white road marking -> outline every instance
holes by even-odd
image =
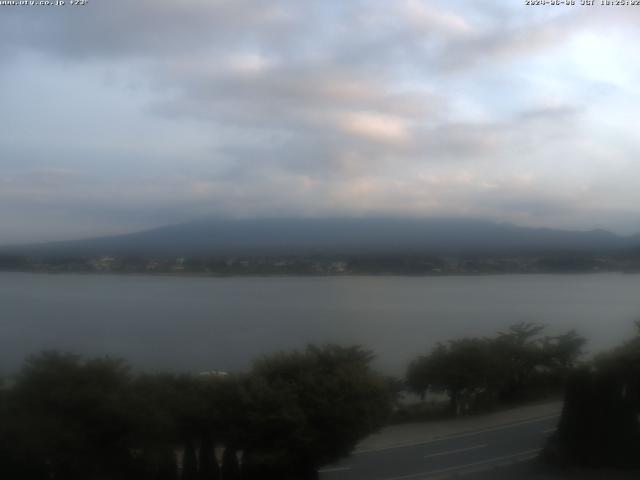
[[[383,480],[400,480],[419,479],[426,480],[432,476],[454,471],[460,471],[481,465],[490,464],[507,460],[518,461],[524,461],[532,458],[542,449],[532,449],[513,454],[497,457],[485,460],[462,465],[455,466],[434,470],[422,472],[406,475],[387,478]]]
[[[478,434],[496,431],[533,423],[540,422],[554,418],[559,417],[560,413],[543,416],[527,420],[481,429],[473,431],[469,431],[457,434],[448,435],[444,435],[440,437],[424,441],[410,442],[384,447],[358,451],[352,453],[353,456],[390,450],[434,443],[452,439],[462,438]]]
[[[347,471],[351,469],[351,467],[350,466],[346,466],[344,467],[339,467],[327,468],[318,470],[319,473],[330,473],[334,472]]]
[[[554,428],[546,429],[541,432],[541,433],[545,434],[553,432],[554,432],[558,429],[555,427]]]
[[[488,444],[482,444],[480,445],[479,445],[463,448],[452,450],[437,453],[426,455],[425,454],[424,458],[428,458],[441,456],[458,453],[476,449],[483,448],[488,446]]]

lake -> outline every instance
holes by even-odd
[[[387,373],[401,374],[412,357],[425,352],[436,342],[468,335],[488,335],[522,320],[546,323],[549,333],[559,333],[573,327],[589,339],[588,348],[592,353],[619,343],[634,333],[633,320],[640,318],[640,275],[608,274],[578,275],[525,275],[425,277],[337,277],[205,278],[189,277],[0,273],[0,372],[14,371],[27,355],[45,349],[70,350],[87,355],[106,354],[123,357],[139,369],[208,370],[245,370],[256,356],[281,349],[302,348],[309,342],[322,343],[361,344],[377,353],[376,366]]]

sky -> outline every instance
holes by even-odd
[[[522,0],[268,0],[89,0],[85,6],[0,6],[0,244],[57,240],[121,233],[209,217],[458,216],[568,229],[604,228],[621,233],[640,232],[640,136],[636,119],[640,104],[640,6],[528,6]]]

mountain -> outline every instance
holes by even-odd
[[[437,218],[422,219],[408,218],[325,218],[321,219],[228,219],[206,220],[167,226],[125,235],[15,247],[3,247],[0,251],[5,252],[50,255],[167,255],[236,255],[240,254],[271,255],[331,253],[336,254],[368,253],[373,254],[408,253],[449,254],[506,254],[560,252],[610,253],[640,245],[640,236],[624,237],[603,230],[575,231],[520,227],[511,224],[465,219]]]

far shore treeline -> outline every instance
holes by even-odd
[[[215,371],[186,374],[156,373],[135,373],[124,361],[107,357],[86,359],[73,354],[49,351],[28,358],[19,372],[0,383],[0,471],[3,477],[21,479],[107,480],[123,479],[150,480],[259,479],[300,480],[318,478],[318,468],[348,455],[360,440],[390,422],[423,419],[431,415],[454,416],[471,414],[531,400],[559,396],[566,390],[566,402],[557,432],[551,439],[541,458],[555,465],[636,467],[640,451],[640,334],[627,343],[588,362],[580,360],[586,340],[574,331],[550,337],[541,324],[519,323],[489,338],[464,338],[442,343],[409,364],[404,380],[384,377],[371,368],[372,353],[357,346],[309,346],[303,351],[282,352],[258,358],[249,372],[233,375]],[[422,398],[411,406],[400,400],[410,390]]]
[[[312,275],[331,276],[360,275],[422,275],[439,276],[448,275],[570,273],[621,272],[630,273],[640,272],[640,249],[607,254],[573,251],[551,251],[516,254],[501,253],[461,254],[443,256],[421,253],[334,254],[314,253],[294,255],[258,254],[230,255],[184,255],[170,256],[97,254],[93,255],[49,254],[24,255],[0,252],[0,271],[10,272],[58,273],[140,274],[149,275],[236,276],[308,276]]]

